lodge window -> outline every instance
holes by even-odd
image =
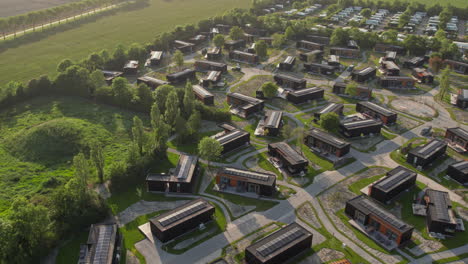
[[[365,223],[365,217],[366,217],[362,212],[358,211],[356,211],[355,214],[355,219],[360,223],[364,225]]]
[[[390,230],[387,230],[386,235],[388,239],[393,241],[396,240],[397,236],[398,238],[397,234],[396,234]]]

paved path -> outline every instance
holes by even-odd
[[[468,245],[465,245],[460,247],[449,250],[444,251],[427,255],[411,262],[409,263],[414,264],[422,264],[431,263],[436,260],[446,259],[448,258],[455,257],[455,256],[463,254],[468,253]]]

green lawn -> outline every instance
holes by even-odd
[[[200,132],[196,135],[198,135],[198,139],[194,140],[191,141],[193,142],[188,142],[180,144],[176,142],[176,140],[169,141],[167,144],[169,148],[171,148],[190,154],[197,154],[198,152],[198,144],[199,142],[202,138],[214,135],[222,130],[217,130],[215,131],[204,132]]]
[[[136,42],[143,43],[150,42],[157,34],[171,30],[176,26],[197,22],[202,19],[215,16],[233,8],[247,8],[251,5],[251,0],[174,0],[170,1],[160,0],[150,0],[150,6],[145,8],[127,11],[101,18],[96,21],[63,32],[48,36],[44,39],[8,49],[1,53],[2,62],[14,61],[15,67],[8,63],[0,63],[0,85],[11,80],[25,81],[43,74],[54,75],[57,64],[66,58],[78,61],[88,56],[91,52],[106,49],[113,50],[118,43],[129,44]]]
[[[361,193],[360,190],[363,188],[385,176],[385,174],[382,174],[378,175],[367,178],[362,179],[351,184],[348,187],[349,190],[358,195],[362,194]]]
[[[80,245],[86,242],[88,238],[88,234],[89,233],[84,230],[83,231],[79,233],[79,235],[73,237],[68,241],[59,249],[56,261],[57,264],[63,264],[74,263],[78,262]]]

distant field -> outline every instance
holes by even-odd
[[[5,17],[12,16],[29,12],[37,10],[44,9],[64,4],[72,2],[80,1],[78,0],[0,0],[0,17]]]
[[[53,35],[37,42],[23,45],[0,53],[0,85],[12,80],[25,81],[43,74],[53,75],[58,63],[65,58],[69,58],[73,60],[80,60],[94,51],[105,49],[113,49],[118,43],[129,44],[135,42],[150,42],[158,33],[170,30],[176,26],[197,22],[202,19],[210,17],[236,7],[245,8],[250,5],[251,0],[174,0],[170,1],[158,0],[152,0],[149,7],[132,11],[122,12],[115,15],[102,18],[96,22],[83,25],[74,29]]]

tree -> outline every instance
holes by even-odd
[[[73,65],[73,62],[69,59],[65,59],[63,60],[58,64],[57,69],[58,72],[65,72],[67,68],[68,68]]]
[[[170,85],[161,85],[155,90],[154,97],[156,105],[158,106],[161,113],[165,113],[166,108],[166,104],[167,98],[169,93],[174,90],[174,87]]]
[[[415,55],[424,55],[426,52],[427,45],[425,38],[417,35],[410,34],[404,39],[403,43],[405,47],[409,52],[410,54]]]
[[[370,8],[366,8],[362,9],[360,13],[363,17],[368,18],[372,15],[372,12]]]
[[[90,76],[88,70],[85,69],[77,65],[74,65],[67,68],[65,72],[60,73],[56,78],[54,82],[54,88],[59,92],[66,95],[71,95],[75,96],[88,97],[91,93],[93,88],[90,81]]]
[[[340,121],[339,117],[336,113],[332,112],[329,112],[331,113],[327,113],[320,116],[320,126],[324,129],[328,131],[335,131],[337,130],[340,123]]]
[[[4,18],[0,18],[0,31],[2,34],[4,41],[6,38],[6,33],[8,29],[8,20]]]
[[[177,117],[180,113],[179,106],[179,100],[177,94],[175,90],[173,90],[168,94],[166,104],[166,110],[164,116],[165,122],[173,128]]]
[[[433,53],[430,58],[429,60],[429,64],[432,70],[436,73],[438,73],[439,72],[443,65],[443,60],[440,54],[441,53]]]
[[[290,26],[288,26],[285,31],[285,35],[284,33],[285,38],[289,40],[293,40],[295,36],[295,33],[292,27]]]
[[[113,65],[111,66],[115,69],[119,69],[123,67],[127,59],[127,56],[125,48],[122,44],[118,44],[112,56]]]
[[[143,146],[145,145],[146,141],[146,137],[144,131],[143,123],[141,119],[137,116],[134,116],[133,121],[132,134],[134,143],[138,146],[139,154],[142,155],[143,153]]]
[[[281,135],[284,139],[288,139],[292,137],[293,133],[293,128],[288,124],[287,124],[283,126],[281,130]]]
[[[349,94],[347,95],[353,96],[353,97],[358,95],[357,91],[358,85],[356,82],[351,82],[347,84],[345,90],[345,94]]]
[[[406,11],[400,15],[399,20],[399,27],[404,27],[407,23],[408,25],[408,23],[410,19],[410,14],[407,9],[407,11]]]
[[[114,93],[114,97],[117,104],[123,107],[127,106],[129,103],[130,99],[132,95],[129,89],[128,79],[122,77],[118,77],[113,80],[112,85],[112,89]]]
[[[173,58],[176,65],[176,66],[180,67],[183,66],[184,62],[184,58],[183,54],[180,50],[176,50],[174,53]]]
[[[278,87],[275,83],[269,82],[267,82],[263,84],[261,88],[263,93],[265,97],[272,97],[276,96],[278,88]]]
[[[263,58],[267,56],[268,47],[265,41],[264,40],[260,40],[256,42],[255,49],[256,54],[260,57]]]
[[[272,46],[275,48],[280,48],[286,43],[286,39],[284,35],[282,34],[276,33],[272,35]]]
[[[444,100],[445,97],[450,90],[450,76],[451,72],[449,68],[447,68],[443,70],[440,76],[440,80],[439,95],[438,95],[441,100]]]
[[[163,119],[161,115],[159,119],[160,120],[159,124],[157,126],[153,131],[153,154],[156,158],[159,155],[166,155],[167,147],[167,142],[171,128],[171,127],[162,121]]]
[[[186,117],[189,117],[192,113],[194,109],[194,99],[195,101],[194,95],[192,89],[192,85],[190,81],[187,81],[185,88],[184,96],[183,101],[184,112]]]
[[[157,128],[161,121],[160,116],[161,118],[161,113],[159,108],[157,104],[155,103],[154,103],[151,108],[150,116],[151,120],[151,125],[153,130]]]
[[[93,53],[83,62],[83,66],[91,72],[97,69],[103,68],[103,66],[104,64],[102,59],[98,53]]]
[[[86,159],[83,153],[78,153],[73,159],[73,165],[75,169],[75,177],[79,183],[78,188],[79,188],[78,192],[80,193],[80,196],[84,196],[87,191],[87,183],[88,177],[90,173],[89,163]]]
[[[211,161],[215,161],[219,159],[223,150],[223,148],[220,143],[216,139],[209,137],[205,137],[199,142],[198,147],[198,152],[200,157],[205,160],[209,162]]]
[[[225,39],[223,35],[219,34],[218,34],[213,38],[213,42],[216,47],[221,48],[222,48],[225,42]]]
[[[229,37],[233,40],[238,40],[244,37],[244,32],[240,27],[236,26],[235,26],[230,29]]]
[[[102,184],[104,181],[104,173],[105,159],[103,151],[103,147],[101,143],[97,141],[92,143],[90,151],[90,156],[91,160],[95,167],[96,168],[99,180]]]
[[[192,135],[197,133],[200,128],[201,124],[201,116],[199,111],[194,111],[190,117],[187,122],[187,129],[188,129],[190,134]]]
[[[96,70],[90,74],[90,82],[92,87],[93,92],[99,88],[105,85],[105,79],[103,74],[101,70]]]
[[[137,100],[136,104],[137,103],[136,107],[142,111],[146,113],[150,111],[154,101],[152,92],[150,88],[145,84],[141,83],[137,86],[136,90],[136,94],[135,95]]]
[[[333,45],[345,45],[349,39],[349,36],[348,31],[344,30],[343,29],[338,27],[333,32],[330,39],[330,44]]]

